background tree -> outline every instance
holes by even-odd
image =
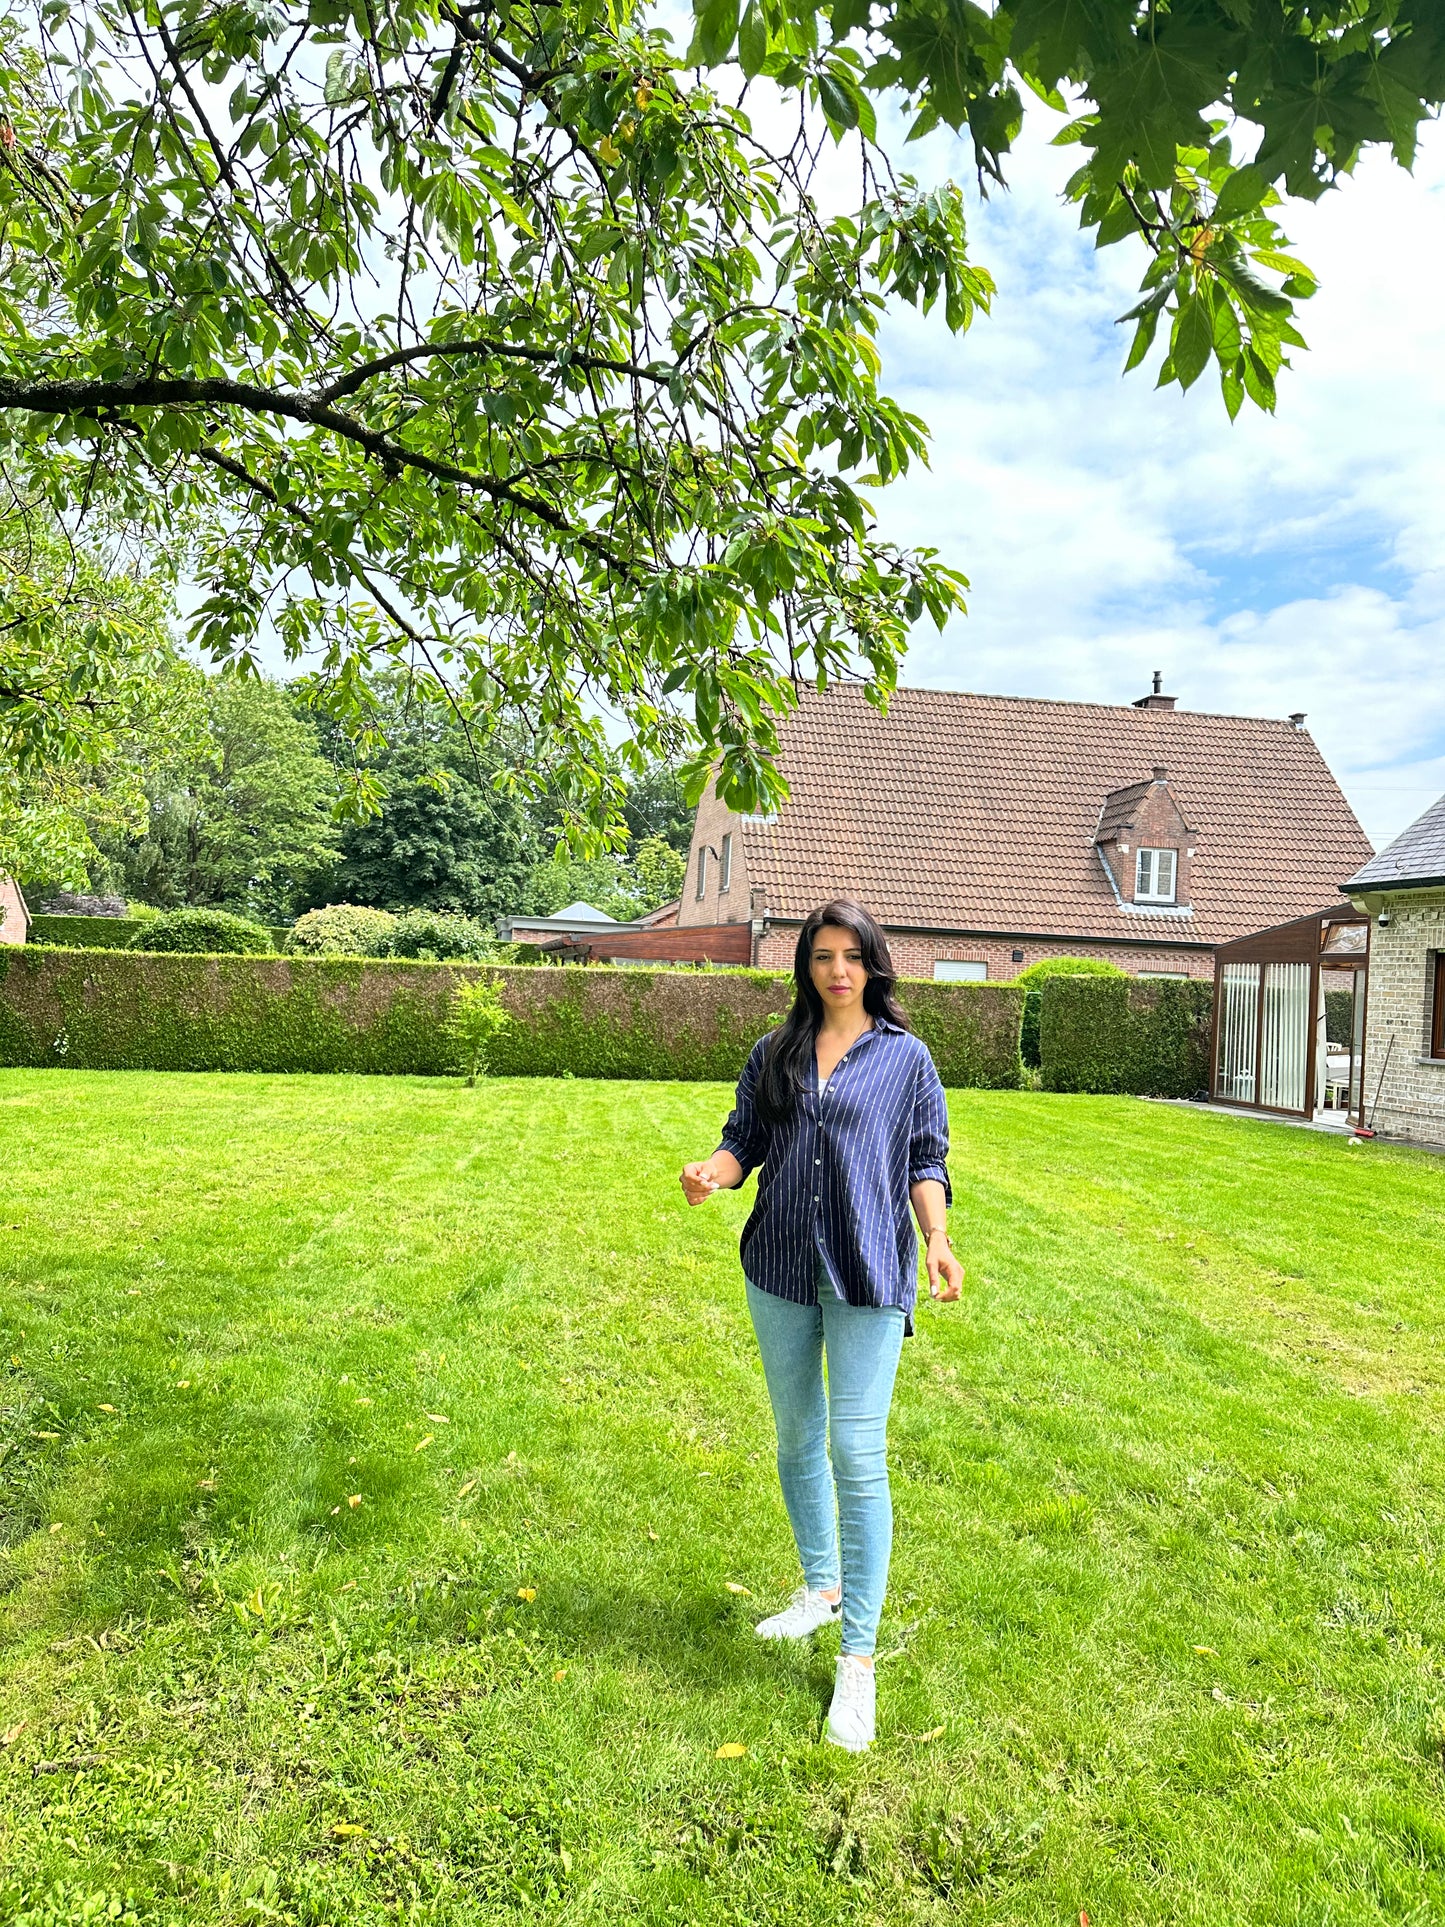
[[[173,673],[196,683],[205,732],[190,754],[169,763],[150,779],[148,821],[141,836],[99,838],[105,865],[97,880],[157,907],[218,906],[274,924],[286,920],[309,902],[315,885],[331,871],[341,836],[332,814],[336,782],[331,764],[319,753],[315,725],[297,713],[290,691],[274,682],[240,674],[206,677],[183,667]]]
[[[685,856],[690,847],[695,810],[687,799],[683,782],[676,768],[664,763],[655,763],[629,782],[623,805],[623,811],[633,851],[647,838],[660,838],[678,854]]]
[[[340,771],[359,785],[374,784],[377,811],[342,828],[339,862],[322,885],[333,899],[395,910],[428,909],[465,914],[488,922],[517,908],[529,872],[552,848],[545,785],[538,777],[545,761],[518,727],[489,729],[479,741],[467,731],[432,679],[391,676],[372,692],[370,748],[361,760],[343,730],[328,720],[322,727],[322,745]],[[532,772],[529,794],[516,794],[517,770],[526,765]]]
[[[923,456],[926,430],[879,391],[876,329],[886,299],[940,305],[950,328],[966,327],[992,285],[967,259],[960,192],[897,177],[876,143],[872,93],[888,91],[916,108],[915,126],[968,128],[981,184],[1000,179],[1029,92],[1078,111],[1066,135],[1081,151],[1071,191],[1100,244],[1136,235],[1150,255],[1130,362],[1168,334],[1160,379],[1190,385],[1214,359],[1228,406],[1270,405],[1312,277],[1284,248],[1277,194],[1317,195],[1377,141],[1408,162],[1418,122],[1445,94],[1439,0],[1002,0],[992,9],[927,0],[701,0],[692,59],[738,73],[689,75],[666,37],[626,0],[396,0],[381,10],[302,0],[244,9],[188,0],[137,13],[121,0],[48,0],[23,31],[7,23],[0,86],[0,456],[63,509],[103,500],[132,518],[201,528],[199,637],[219,661],[246,657],[271,621],[292,653],[321,652],[320,698],[360,739],[370,726],[367,687],[379,665],[430,665],[478,736],[514,712],[555,744],[564,823],[621,838],[624,771],[680,754],[693,791],[716,763],[726,799],[747,809],[778,800],[774,723],[801,681],[856,674],[884,702],[912,622],[957,608],[963,580],[931,555],[902,553],[872,533],[868,493]],[[825,129],[857,144],[856,201],[825,215],[812,190]],[[738,96],[740,80],[805,102],[776,146],[758,132]],[[620,763],[604,754],[603,706],[628,727]]]
[[[375,746],[357,776],[378,786],[378,813],[342,828],[340,862],[315,888],[343,901],[376,905],[395,911],[424,908],[461,913],[487,922],[522,909],[546,915],[581,896],[628,917],[677,897],[693,819],[676,772],[663,765],[648,766],[633,782],[605,744],[610,774],[623,782],[624,851],[584,861],[556,849],[565,826],[566,804],[549,779],[556,749],[513,722],[475,741],[431,678],[392,677],[374,695]],[[357,763],[346,734],[333,724],[322,729],[323,749],[346,769]]]
[[[168,626],[171,584],[151,559],[100,527],[74,539],[43,505],[11,496],[0,509],[0,873],[16,875],[34,889],[83,888],[98,857],[96,836],[119,836],[145,827],[148,805],[145,784],[148,771],[195,740],[200,720],[192,693],[177,675],[177,657]]]

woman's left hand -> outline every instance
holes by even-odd
[[[963,1265],[951,1249],[940,1239],[930,1240],[930,1247],[925,1257],[931,1298],[941,1303],[951,1303],[959,1300],[965,1274]]]

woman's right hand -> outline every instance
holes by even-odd
[[[741,1165],[728,1149],[719,1149],[708,1159],[688,1164],[681,1173],[681,1183],[688,1205],[693,1206],[701,1204],[717,1190],[735,1188],[743,1182],[745,1174]]]
[[[719,1181],[713,1170],[713,1161],[710,1159],[687,1164],[681,1174],[681,1183],[687,1203],[692,1207],[701,1204],[720,1187]]]

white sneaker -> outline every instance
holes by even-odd
[[[827,1599],[822,1591],[813,1591],[805,1584],[797,1589],[786,1609],[757,1623],[755,1630],[758,1637],[769,1640],[806,1638],[822,1627],[836,1621],[840,1615],[842,1602]]]
[[[840,1655],[836,1667],[835,1690],[827,1721],[826,1738],[832,1743],[850,1752],[861,1752],[870,1748],[875,1736],[876,1712],[876,1680],[873,1668],[854,1656]]]

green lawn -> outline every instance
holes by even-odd
[[[684,1211],[675,1170],[712,1147],[728,1094],[719,1087],[614,1084],[3,1072],[0,1101],[0,1922],[70,1923],[92,1906],[148,1922],[790,1922],[1179,1923],[1437,1921],[1445,1914],[1445,1611],[1440,1588],[1445,1163],[1423,1156],[1130,1100],[954,1094],[955,1233],[971,1272],[963,1306],[924,1309],[901,1371],[892,1434],[898,1545],[880,1652],[880,1744],[858,1760],[817,1744],[837,1637],[782,1654],[753,1640],[751,1620],[796,1582],[735,1254],[746,1198]]]

